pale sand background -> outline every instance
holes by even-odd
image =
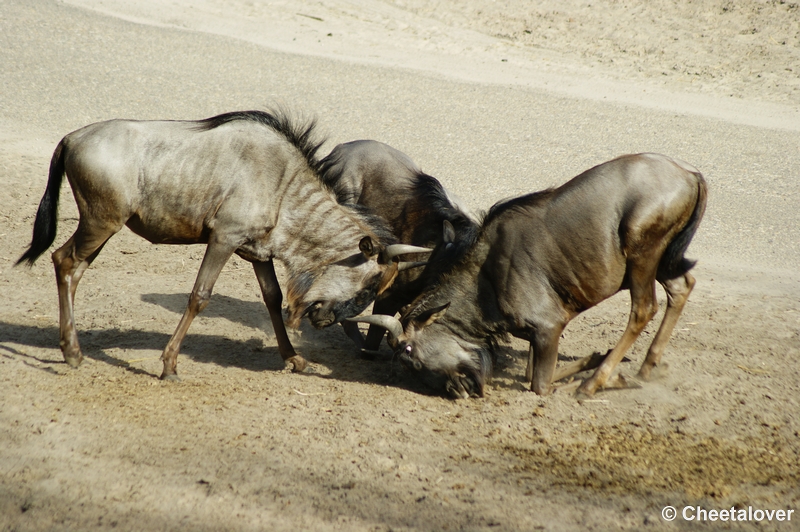
[[[661,521],[662,506],[800,508],[798,389],[800,378],[800,230],[799,7],[792,2],[447,2],[67,1],[0,0],[0,182],[5,190],[0,216],[3,257],[0,267],[0,525],[1,530],[519,530],[696,529],[697,524]],[[264,108],[277,102],[318,120],[328,144],[363,138],[383,140],[405,152],[477,209],[499,199],[557,184],[593,165],[627,152],[657,151],[687,160],[703,171],[712,187],[708,210],[692,247],[698,284],[666,354],[669,375],[640,389],[598,394],[597,402],[578,404],[566,393],[542,399],[522,390],[524,344],[514,341],[498,366],[487,399],[454,402],[429,394],[405,376],[390,378],[390,360],[360,361],[339,329],[315,331],[304,325],[293,340],[312,365],[304,376],[284,372],[249,265],[234,259],[222,275],[209,308],[194,322],[179,359],[180,385],[160,383],[160,352],[177,323],[202,255],[202,247],[151,246],[126,230],[111,240],[82,282],[77,297],[78,328],[87,361],[75,372],[65,367],[58,349],[56,285],[46,256],[31,269],[10,267],[26,246],[54,146],[65,133],[94,121],[112,118],[200,118],[235,109]],[[560,353],[569,358],[609,348],[624,328],[628,298],[623,293],[569,324]],[[64,187],[58,243],[76,226],[74,202]],[[621,370],[631,375],[644,354],[652,325]],[[789,523],[736,523],[722,528],[792,530]]]
[[[586,98],[638,103],[651,107],[721,117],[750,124],[797,129],[800,125],[800,3],[773,1],[668,1],[637,2],[576,0],[515,1],[365,0],[327,2],[313,1],[252,1],[230,0],[184,1],[66,0],[71,3],[135,21],[230,36],[284,51],[378,65],[402,67],[470,81],[541,88]]]

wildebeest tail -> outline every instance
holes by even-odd
[[[688,248],[704,214],[707,201],[707,185],[702,175],[696,171],[698,194],[694,209],[688,221],[666,248],[658,267],[657,279],[674,279],[689,271],[695,265],[696,261],[685,258],[684,254]]]
[[[28,249],[18,260],[15,264],[18,265],[23,262],[27,262],[30,267],[52,244],[56,237],[58,205],[61,185],[65,171],[64,160],[64,144],[63,139],[56,148],[51,160],[47,186],[39,205],[34,223],[32,240]]]

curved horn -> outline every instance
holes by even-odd
[[[392,316],[377,314],[372,314],[374,315],[351,318],[347,318],[346,321],[367,323],[385,328],[393,339],[397,339],[403,332],[403,328],[401,322],[396,318]]]
[[[400,262],[398,265],[398,271],[402,271],[408,269],[425,266],[429,263],[426,261],[418,261],[416,262]]]
[[[386,247],[384,251],[384,256],[387,261],[391,260],[401,254],[414,253],[422,253],[431,252],[433,249],[403,244],[393,244]]]

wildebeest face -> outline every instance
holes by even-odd
[[[399,339],[398,356],[402,363],[428,385],[439,390],[443,390],[453,398],[483,397],[486,377],[491,368],[486,367],[484,353],[485,347],[466,340],[457,335],[444,324],[436,322],[445,314],[449,304],[430,310],[409,321]]]
[[[286,323],[291,327],[297,327],[301,318],[306,314],[315,328],[323,328],[357,315],[366,309],[384,289],[390,286],[397,274],[398,262],[382,260],[380,254],[369,238],[365,237],[360,244],[360,252],[327,266],[317,275],[305,274],[296,279],[289,293],[289,318]]]

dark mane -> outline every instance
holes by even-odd
[[[205,119],[197,122],[197,130],[210,130],[235,121],[249,121],[258,123],[270,128],[283,136],[300,151],[319,180],[326,188],[336,193],[334,188],[323,176],[325,171],[321,162],[317,159],[316,154],[325,141],[315,139],[316,120],[298,122],[292,118],[288,112],[280,109],[268,112],[256,110],[229,112]],[[348,203],[341,203],[372,229],[381,245],[396,243],[396,239],[386,222],[381,218],[372,214],[365,207]]]
[[[454,275],[470,260],[469,255],[479,242],[484,231],[489,225],[503,214],[513,210],[524,208],[550,196],[556,190],[551,188],[540,191],[499,201],[492,206],[487,213],[483,214],[480,223],[476,224],[471,220],[466,224],[456,228],[456,239],[451,245],[438,247],[432,254],[423,276],[427,279],[424,292],[406,309],[403,315],[404,320],[412,319],[431,307],[442,303],[440,287],[448,284],[448,279]],[[488,327],[483,331],[489,337],[497,337],[506,333],[502,328],[498,329]]]
[[[284,110],[273,110],[269,112],[252,110],[250,111],[239,111],[226,113],[198,121],[197,129],[203,131],[214,129],[228,123],[236,121],[246,121],[255,122],[270,128],[285,137],[287,141],[297,148],[301,153],[315,173],[320,174],[320,162],[315,155],[325,141],[315,139],[315,133],[316,121],[312,119],[305,122],[297,122]]]
[[[426,284],[435,283],[444,275],[453,269],[473,246],[480,233],[480,225],[453,204],[440,182],[427,174],[419,173],[416,177],[413,187],[416,194],[425,199],[425,202],[433,206],[433,211],[442,214],[443,221],[447,220],[452,224],[456,234],[455,241],[449,244],[437,246],[431,254],[421,277],[426,280]]]
[[[461,225],[461,233],[456,226],[456,240],[451,244],[439,247],[432,253],[423,275],[427,279],[425,292],[429,294],[435,292],[446,279],[464,263],[469,252],[475,247],[486,227],[492,222],[503,214],[511,210],[525,207],[551,195],[555,190],[551,188],[545,190],[503,200],[496,203],[482,217],[481,222],[477,225],[469,219],[469,224]],[[419,310],[424,309],[424,294],[414,305]]]
[[[414,182],[412,186],[416,196],[424,199],[427,204],[432,205],[436,212],[446,213],[448,219],[459,216],[463,217],[463,213],[453,205],[444,188],[436,178],[422,172],[418,172],[414,178]]]

